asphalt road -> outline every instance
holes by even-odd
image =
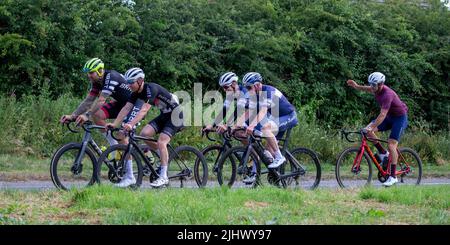
[[[51,181],[16,181],[12,182],[0,181],[0,190],[6,190],[10,189],[17,190],[48,190],[57,189]],[[449,185],[450,188],[450,178],[427,178],[421,180],[421,185]],[[320,181],[319,188],[339,188],[339,187],[335,179],[326,179]],[[189,188],[196,188],[197,186],[194,180],[190,180],[184,183],[184,187]],[[249,188],[250,186],[238,181],[233,186],[233,188]],[[170,188],[180,188],[180,181],[176,180],[170,181]],[[148,178],[144,178],[141,188],[146,189],[152,188],[149,184]],[[215,180],[209,180],[207,186],[208,187],[218,187],[219,185]],[[381,183],[377,180],[373,180],[372,185],[376,187],[382,187]],[[398,185],[406,185],[409,183],[398,183]],[[70,183],[77,187],[79,183]],[[353,183],[354,185],[358,184],[357,182]]]

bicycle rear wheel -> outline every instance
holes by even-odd
[[[370,159],[367,153],[365,152],[361,159],[360,166],[356,169],[352,169],[354,162],[358,155],[360,150],[358,147],[350,147],[342,152],[338,158],[335,169],[335,173],[338,184],[343,188],[359,187],[371,184],[372,174],[372,167]]]
[[[321,168],[319,160],[316,153],[310,149],[304,148],[295,148],[291,153],[293,160],[290,156],[286,157],[287,161],[282,167],[280,172],[283,174],[298,174],[298,175],[285,179],[286,185],[288,187],[299,187],[307,189],[314,189],[319,185],[321,177]]]
[[[206,186],[208,178],[208,168],[207,163],[202,153],[197,149],[193,147],[189,146],[180,146],[175,148],[175,152],[172,152],[169,161],[168,175],[172,183],[175,182],[179,182],[180,187],[189,186],[195,186],[202,187]],[[178,176],[180,177],[173,177]]]
[[[400,179],[400,183],[411,184],[419,185],[421,181],[422,175],[422,162],[417,152],[412,149],[408,148],[399,148],[401,155],[398,156],[397,171],[403,170],[401,171],[405,173],[399,174]]]
[[[125,154],[127,149],[127,145],[120,144],[116,144],[106,149],[100,156],[98,160],[97,175],[97,179],[99,183],[109,183],[114,184],[120,182],[124,176],[125,172],[124,168],[126,159],[125,158]],[[133,174],[136,180],[134,187],[139,187],[142,183],[143,175],[143,171],[142,167],[141,160],[137,152],[133,150],[131,153],[132,166]]]
[[[92,185],[95,181],[95,177],[97,158],[91,149],[87,147],[80,160],[80,164],[74,164],[80,153],[81,155],[82,143],[69,143],[57,150],[51,160],[50,169],[50,173],[52,181],[57,188],[64,190],[68,190],[74,188],[80,188]]]

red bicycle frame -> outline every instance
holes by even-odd
[[[382,166],[372,152],[367,142],[367,140],[372,141],[380,141],[386,143],[387,143],[387,141],[376,139],[368,138],[365,134],[365,133],[361,131],[361,144],[359,149],[358,154],[353,163],[352,168],[352,172],[356,172],[359,171],[362,158],[366,150],[370,158],[375,165],[382,176],[385,176],[390,175],[391,163],[391,156],[389,156],[388,164],[386,170],[384,170]],[[409,166],[400,152],[398,148],[397,147],[398,159],[398,160],[406,165],[406,168],[398,170],[397,168],[395,175],[400,175],[404,173],[408,173],[410,172],[410,168]]]

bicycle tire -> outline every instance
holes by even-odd
[[[361,161],[360,167],[362,166],[366,166],[366,162],[367,164],[368,174],[366,178],[363,174],[359,175],[362,171],[358,173],[353,173],[351,167],[356,156],[355,157],[350,157],[350,160],[346,161],[345,157],[351,154],[356,153],[356,155],[359,153],[360,149],[359,147],[351,147],[344,150],[339,156],[336,163],[335,169],[335,173],[336,179],[338,183],[341,188],[349,188],[351,183],[354,187],[362,185],[370,185],[372,178],[372,166],[371,161],[367,153],[368,152],[364,152],[364,159],[366,160],[363,165],[363,158]],[[350,183],[344,183],[343,179],[348,176],[357,180],[344,181]],[[358,175],[362,179],[360,180],[357,179]],[[347,167],[350,169],[340,169]]]
[[[51,160],[50,165],[50,173],[53,184],[59,189],[64,190],[68,190],[74,187],[67,186],[69,185],[64,183],[63,178],[69,178],[57,173],[59,172],[58,168],[62,163],[62,158],[68,151],[78,149],[78,152],[82,147],[82,143],[77,143],[73,142],[64,145],[57,150],[54,154]],[[93,185],[96,181],[96,174],[97,158],[92,150],[88,147],[86,147],[85,156],[87,155],[92,166],[92,174],[90,174],[90,177],[86,184],[83,184],[83,187],[89,186]],[[71,156],[67,158],[74,161],[76,157]],[[69,161],[71,160],[66,160]]]
[[[107,148],[100,156],[97,163],[96,179],[99,184],[101,184],[102,180],[101,176],[102,166],[103,164],[107,165],[108,171],[113,171],[109,168],[112,167],[103,162],[105,162],[109,155],[111,153],[119,150],[125,152],[127,149],[127,145],[121,144],[117,144]],[[131,153],[134,164],[137,170],[138,171],[134,174],[136,179],[136,183],[135,183],[134,187],[140,187],[142,183],[143,175],[143,171],[142,167],[141,160],[138,153],[134,150]],[[126,154],[122,154],[121,158],[117,160],[122,161],[122,157]],[[119,181],[122,176],[117,176],[117,177]],[[118,159],[114,159],[115,161]],[[116,180],[115,182],[112,183],[116,183]]]
[[[413,169],[411,169],[412,173],[413,173],[417,172],[418,174],[414,184],[419,185],[420,184],[423,173],[422,162],[417,152],[410,148],[404,147],[400,147],[399,150],[403,157],[405,157],[406,153],[410,153],[417,162],[417,166],[410,166],[413,164],[409,164],[409,167]],[[399,157],[397,165],[397,167],[402,168],[407,166],[403,166],[403,161],[404,160]],[[399,177],[401,178],[400,182],[403,183],[405,182],[405,179],[409,179],[404,177],[411,176],[410,174],[403,174]],[[412,178],[410,179],[415,179],[416,178]]]
[[[193,170],[193,175],[196,183],[198,187],[202,187],[206,186],[208,178],[208,168],[207,163],[202,153],[197,149],[191,146],[183,145],[184,146],[179,146],[174,149],[175,153],[172,153],[169,158],[169,166],[174,164],[170,163],[175,160],[175,156],[179,156],[183,158],[183,163],[187,166],[189,171]],[[193,153],[195,156],[186,157],[187,152]],[[181,168],[180,171],[184,171]]]
[[[319,159],[316,153],[310,149],[301,147],[299,147],[289,152],[295,158],[298,163],[305,167],[305,173],[301,175],[297,175],[286,180],[286,187],[290,185],[294,180],[296,183],[296,185],[299,185],[299,181],[303,180],[302,183],[308,182],[306,185],[301,185],[299,186],[304,186],[305,189],[315,189],[319,185],[321,178],[321,167]],[[285,163],[281,169],[281,174],[288,174],[293,172],[297,170],[297,166],[293,163],[292,163],[290,157],[285,157],[289,162]],[[313,167],[313,171],[308,171],[309,166]],[[287,173],[286,171],[287,163],[289,167],[290,167]],[[310,178],[308,173],[314,174]],[[299,155],[304,156],[299,159]]]

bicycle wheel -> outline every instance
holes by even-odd
[[[218,174],[217,174],[219,185],[228,185],[230,188],[235,183],[242,187],[254,187],[260,174],[260,167],[257,160],[258,158],[253,150],[245,164],[243,161],[243,157],[248,147],[242,146],[237,146],[229,149],[223,154],[219,161],[218,166]],[[252,168],[253,164],[255,164],[257,171],[255,178],[256,178],[255,182],[249,184],[243,183],[243,179],[252,174]]]
[[[178,146],[171,154],[169,158],[169,162],[168,175],[172,182],[179,182],[180,187],[184,187],[185,185],[202,187],[206,186],[208,178],[208,167],[205,159],[202,153],[197,149],[193,147],[189,146]],[[192,179],[196,181],[194,183]],[[180,177],[173,177],[178,176]]]
[[[371,184],[372,174],[372,168],[370,159],[367,153],[365,151],[361,160],[359,168],[352,169],[354,161],[356,159],[360,149],[357,147],[350,147],[342,152],[338,158],[335,169],[335,173],[338,184],[343,188],[356,187],[367,185]]]
[[[80,153],[82,147],[82,143],[69,143],[58,149],[51,159],[50,169],[50,173],[52,181],[57,188],[65,190],[73,188],[79,188],[89,186],[95,183],[95,177],[97,158],[91,149],[87,147],[80,161],[80,165],[75,165],[75,161]]]
[[[218,163],[220,159],[224,152],[224,147],[220,145],[212,145],[205,148],[201,151],[206,161],[208,166],[208,170],[210,171],[208,176],[210,181],[211,180],[213,179],[213,176],[217,176],[218,168]]]
[[[421,181],[422,175],[422,162],[417,152],[412,149],[408,148],[399,148],[400,154],[398,158],[397,171],[403,170],[401,171],[405,172],[399,175],[400,179],[400,183],[413,184],[419,185]]]
[[[127,149],[127,145],[120,144],[116,144],[106,149],[100,156],[98,160],[97,175],[97,179],[99,183],[109,183],[114,184],[120,182],[124,176],[125,172],[124,166],[125,164],[125,153]],[[133,174],[136,180],[136,184],[132,187],[138,187],[142,184],[143,172],[141,160],[137,152],[133,150],[131,153],[131,155]]]
[[[314,189],[319,185],[321,177],[321,166],[318,158],[316,153],[310,149],[304,148],[295,148],[290,154],[286,156],[287,161],[281,168],[281,174],[298,174],[294,176],[285,179],[286,187],[299,187],[307,189]]]

